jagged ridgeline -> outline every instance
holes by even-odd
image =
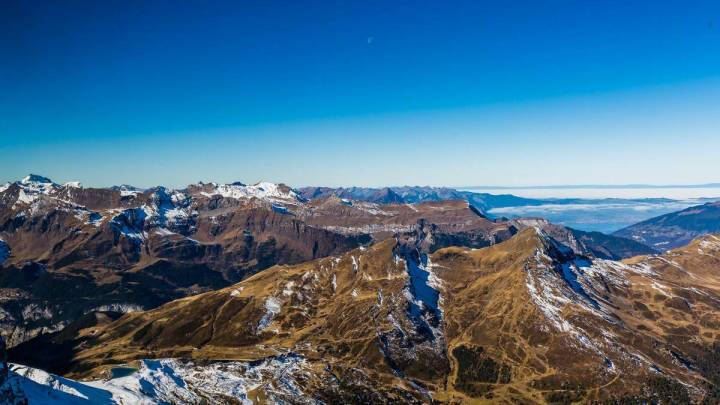
[[[386,204],[343,199],[333,194],[308,201],[298,192],[282,184],[260,183],[254,185],[199,183],[177,190],[160,187],[143,190],[128,185],[106,188],[86,188],[75,182],[59,185],[42,176],[30,175],[20,181],[0,186],[0,311],[0,333],[11,347],[42,334],[53,333],[93,312],[120,313],[151,309],[175,299],[228,286],[275,264],[293,264],[338,254],[416,229],[420,221],[435,226],[436,247],[455,245],[481,247],[502,241],[531,224],[521,221],[490,220],[467,200],[444,200],[440,198],[463,197],[447,190],[415,195],[432,201],[411,204],[390,202]],[[626,239],[605,236],[601,238],[534,220],[531,226],[552,227],[575,251],[590,252],[599,257],[617,258],[650,251],[646,247]]]
[[[150,311],[129,313],[117,320],[79,328],[54,342],[66,346],[64,373],[75,378],[98,379],[124,366],[138,370],[133,375],[107,381],[106,389],[141,379],[153,386],[153,400],[188,402],[209,398],[219,403],[228,395],[250,401],[399,403],[459,402],[560,403],[662,403],[715,402],[720,378],[716,340],[720,333],[720,286],[716,272],[720,264],[720,238],[711,235],[660,256],[642,256],[621,262],[580,255],[539,228],[528,227],[506,241],[485,248],[437,247],[443,235],[426,223],[414,231],[339,255],[297,265],[273,267],[226,288],[177,300]]]

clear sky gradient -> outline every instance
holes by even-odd
[[[503,2],[467,1],[209,1],[7,1],[0,4],[0,182],[18,179],[30,172],[46,175],[59,182],[78,180],[92,186],[119,184],[182,186],[195,181],[274,181],[297,185],[499,185],[669,183],[720,183],[720,1],[526,1]]]

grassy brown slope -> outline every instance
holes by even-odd
[[[675,399],[675,404],[687,395],[699,401],[717,386],[719,371],[706,358],[718,358],[716,342],[719,336],[720,294],[717,288],[720,257],[720,239],[710,236],[663,256],[641,257],[626,261],[629,267],[617,262],[597,261],[595,270],[585,270],[590,282],[587,293],[598,302],[599,312],[581,301],[562,303],[563,297],[568,297],[566,285],[546,282],[554,277],[562,281],[560,269],[551,267],[547,254],[558,260],[548,242],[525,231],[506,243],[475,251],[456,248],[443,249],[432,255],[435,274],[442,280],[447,340],[452,369],[447,391],[439,393],[438,398],[450,400],[542,403],[571,401],[588,402],[635,398],[646,399],[668,399],[667,386],[678,386],[676,379],[687,385]],[[557,290],[555,299],[567,325],[564,330],[553,325],[528,293],[529,279],[535,285]],[[539,260],[528,255],[534,251],[542,253]]]
[[[437,266],[435,272],[445,285],[445,299],[444,303],[447,340],[453,368],[447,391],[440,394],[439,398],[450,400],[486,400],[515,402],[520,401],[543,403],[545,399],[537,381],[547,378],[549,387],[557,380],[565,380],[577,369],[584,369],[599,360],[582,352],[574,353],[569,350],[573,346],[566,342],[567,337],[549,329],[545,317],[532,301],[525,287],[527,274],[535,252],[547,250],[545,243],[533,230],[529,229],[507,242],[486,249],[473,251],[451,248],[436,252],[432,257]],[[600,386],[608,381],[599,381]]]
[[[582,272],[584,295],[577,294],[560,269],[577,258],[538,230],[527,229],[505,242],[484,249],[443,248],[430,255],[431,284],[440,291],[442,315],[441,336],[431,340],[421,335],[408,315],[406,266],[396,255],[396,241],[389,240],[333,258],[327,258],[293,266],[276,266],[225,289],[177,300],[152,311],[129,314],[101,329],[95,341],[75,354],[70,375],[84,377],[101,374],[112,366],[142,358],[179,357],[212,360],[253,360],[288,352],[299,353],[314,364],[305,394],[323,398],[323,383],[331,376],[345,382],[363,380],[376,390],[388,393],[385,399],[429,401],[421,386],[437,400],[453,402],[554,403],[660,398],[681,404],[684,398],[702,399],[720,382],[713,343],[720,337],[720,298],[716,289],[720,247],[713,238],[700,239],[686,248],[665,255],[634,258],[624,263],[598,260]],[[278,308],[275,317],[267,318],[269,308]],[[339,398],[337,392],[327,398]]]
[[[100,375],[112,365],[150,357],[181,357],[214,360],[254,360],[281,353],[292,351],[325,366],[340,378],[359,370],[379,386],[398,387],[408,386],[409,382],[395,376],[394,367],[401,367],[405,375],[423,385],[432,386],[442,384],[443,376],[429,371],[434,369],[411,362],[389,362],[380,349],[380,336],[393,330],[395,326],[388,320],[391,313],[407,331],[413,328],[406,318],[403,292],[407,279],[404,263],[393,259],[394,240],[389,240],[366,249],[358,249],[338,258],[323,259],[296,266],[277,266],[228,288],[174,301],[152,311],[128,314],[105,329],[91,349],[80,351],[73,360],[73,376]],[[259,326],[268,314],[268,299],[277,300],[281,308],[264,329]],[[434,360],[432,351],[423,352],[422,342],[418,342],[416,351],[421,359]]]

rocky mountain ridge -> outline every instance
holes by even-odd
[[[88,311],[107,307],[123,311],[154,307],[175,298],[228,285],[248,275],[278,263],[294,263],[345,251],[371,241],[368,234],[347,235],[308,225],[288,212],[304,202],[289,187],[262,183],[255,186],[203,184],[193,185],[184,190],[172,190],[160,187],[142,191],[131,189],[88,189],[75,184],[59,185],[39,176],[28,176],[23,180],[4,186],[0,196],[0,250],[3,270],[0,274],[0,292],[2,335],[13,345],[39,333],[55,330]]]
[[[649,219],[614,232],[613,235],[638,241],[659,250],[666,250],[685,245],[698,236],[720,232],[720,202],[710,202],[702,205],[690,207],[686,209]]]
[[[198,183],[179,190],[157,187],[145,190],[124,186],[103,189],[85,188],[76,182],[59,185],[42,176],[32,175],[3,187],[0,196],[0,333],[11,347],[40,334],[58,331],[73,321],[95,311],[127,312],[153,308],[175,299],[228,286],[275,264],[294,264],[338,254],[430,225],[435,236],[434,249],[450,246],[485,247],[508,239],[528,225],[518,221],[490,220],[466,201],[458,200],[382,204],[344,199],[336,196],[308,200],[299,192],[282,184],[260,183],[254,185]],[[605,258],[625,257],[648,252],[628,241],[612,238],[613,244],[591,240],[581,243],[577,233],[558,231],[556,237],[578,252]],[[542,227],[554,226],[546,222]]]
[[[484,213],[491,208],[511,206],[536,205],[543,204],[542,200],[523,198],[508,194],[504,195],[496,195],[485,193],[468,192],[445,187],[413,186],[403,186],[401,187],[367,188],[359,187],[338,188],[322,187],[304,187],[299,189],[299,193],[305,198],[310,200],[327,198],[332,196],[349,200],[379,203],[414,203],[435,201],[454,200],[466,201]]]

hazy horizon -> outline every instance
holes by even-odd
[[[336,187],[364,187],[373,188],[417,186],[443,187],[479,193],[500,194],[512,194],[520,197],[545,199],[574,198],[600,199],[607,198],[637,199],[642,198],[666,198],[680,200],[696,200],[704,198],[720,198],[720,183],[709,183],[707,184],[687,184],[663,185],[641,184],[613,184],[593,185],[586,184],[570,185],[542,185],[520,186],[465,186],[412,184],[379,185],[371,186],[344,185]],[[45,173],[27,173],[42,176],[58,184],[77,181],[85,187],[96,187],[100,188],[124,185],[129,185],[141,188],[148,188],[158,186],[163,186],[173,188],[183,188],[188,185],[200,182],[217,182],[212,179],[206,179],[175,186],[161,183],[149,185],[142,185],[125,182],[110,184],[87,184],[79,178],[67,179],[59,179]],[[304,185],[287,184],[293,188],[312,187],[328,187],[322,184]],[[22,180],[22,177],[13,179],[0,179],[0,185]],[[248,184],[254,184],[261,181],[277,182],[270,179],[264,179],[259,181],[247,182],[240,180],[234,180],[226,183],[238,181]]]

